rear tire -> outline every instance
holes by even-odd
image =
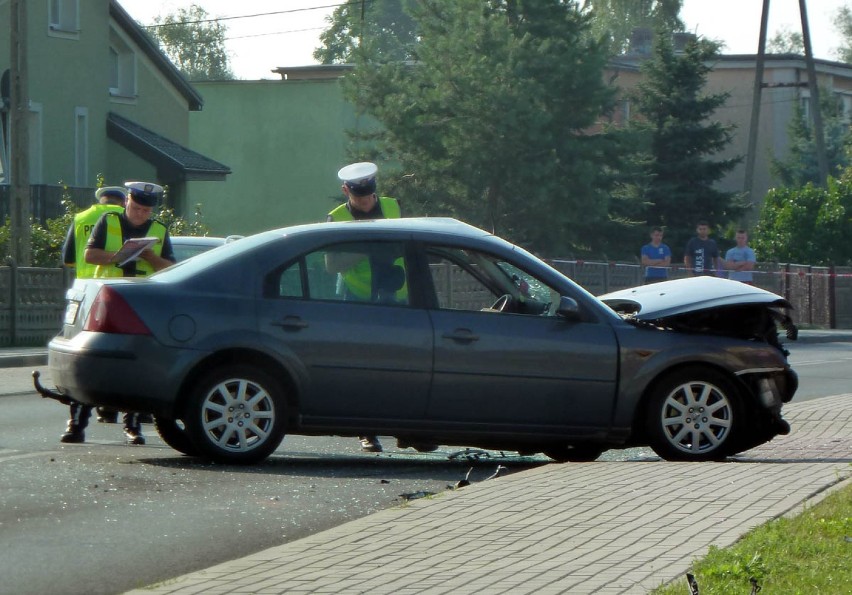
[[[156,416],[154,422],[155,428],[161,438],[167,445],[181,453],[188,456],[200,456],[200,451],[192,442],[186,431],[185,426],[181,420],[168,419]]]
[[[662,379],[654,388],[646,412],[646,425],[650,445],[659,456],[667,460],[690,461],[720,460],[736,452],[743,441],[739,436],[747,429],[747,418],[741,395],[731,380],[720,372],[709,368],[691,367],[677,371]]]
[[[279,383],[271,376],[262,370],[250,365],[237,364],[215,369],[200,378],[195,388],[191,390],[186,406],[184,418],[187,434],[201,455],[217,462],[229,464],[250,464],[262,461],[272,454],[283,440],[286,420],[286,400]]]

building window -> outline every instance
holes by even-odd
[[[42,184],[43,172],[42,168],[43,160],[43,148],[42,143],[43,131],[42,107],[41,103],[29,102],[29,120],[28,125],[29,147],[29,184]],[[10,120],[9,113],[0,110],[0,184],[11,184],[11,162],[17,157],[11,153],[10,137],[9,132]]]
[[[800,104],[802,117],[804,122],[806,126],[810,127],[812,123],[811,120],[810,92],[803,92],[800,97]]]
[[[111,47],[109,49],[109,68],[110,66],[109,78],[110,94],[118,94],[120,82],[119,73],[119,55],[115,48]]]
[[[80,187],[84,187],[88,186],[88,110],[84,107],[77,107],[75,110],[75,186]]]
[[[42,113],[43,109],[40,103],[31,102],[29,108],[30,116],[28,125],[29,129],[29,172],[30,184],[43,184],[43,120]]]
[[[842,121],[848,125],[852,120],[852,96],[841,93],[837,93],[838,109],[838,114]]]
[[[9,112],[5,109],[0,109],[0,184],[9,184],[9,163],[8,159],[9,149],[9,137],[8,133],[9,123]],[[0,98],[0,107],[2,107],[2,98]]]
[[[136,55],[126,42],[112,31],[110,35],[109,60],[109,91],[111,96],[115,97],[136,98]]]
[[[79,0],[49,0],[49,34],[66,37],[69,36],[76,37],[79,33]]]

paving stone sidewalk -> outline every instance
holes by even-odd
[[[784,412],[794,431],[726,463],[677,463],[655,460],[554,464],[479,483],[362,518],[312,536],[129,593],[141,594],[236,593],[268,594],[291,593],[553,593],[640,594],[683,576],[693,560],[705,555],[710,545],[728,546],[753,527],[783,515],[796,512],[852,478],[852,393],[787,405]]]

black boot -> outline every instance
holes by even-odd
[[[142,432],[142,431],[138,413],[125,413],[123,418],[124,424],[124,433],[128,444],[137,445],[143,445],[147,442]]]
[[[117,423],[118,417],[118,411],[102,407],[97,407],[97,421],[100,423]]]
[[[377,436],[360,436],[359,438],[361,446],[361,450],[364,452],[376,452],[374,453],[382,452],[383,448]]]
[[[81,443],[85,442],[85,433],[84,431],[88,424],[89,419],[91,415],[92,407],[80,404],[75,402],[70,407],[70,416],[65,433],[60,437],[60,441],[64,443]]]

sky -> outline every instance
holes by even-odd
[[[276,68],[316,64],[311,53],[319,46],[319,35],[328,26],[327,19],[341,0],[176,0],[118,0],[127,12],[142,25],[154,24],[154,18],[194,4],[202,6],[213,18],[239,17],[221,21],[227,26],[226,44],[234,74],[241,79],[280,79],[270,71]],[[757,50],[763,0],[684,0],[681,15],[689,31],[724,43],[724,53],[755,54]],[[852,0],[805,0],[814,56],[832,61],[841,42],[832,22],[838,9],[846,4],[852,8]],[[768,37],[785,29],[796,32],[801,31],[799,0],[770,0],[768,27]]]

